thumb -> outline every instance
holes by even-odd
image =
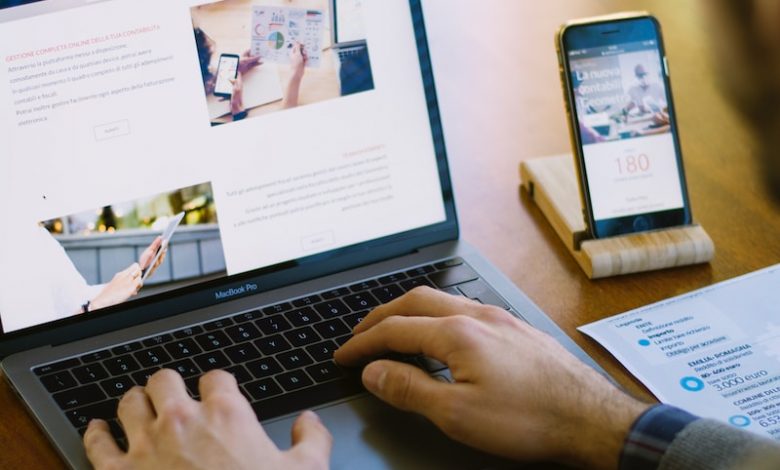
[[[363,383],[369,392],[391,405],[402,410],[418,413],[432,419],[443,399],[444,394],[449,390],[448,385],[434,379],[425,372],[417,367],[408,364],[385,360],[378,360],[366,366],[362,374]]]
[[[310,411],[305,411],[297,418],[292,427],[292,446],[291,453],[308,462],[315,468],[327,468],[329,463],[333,440],[331,434],[314,412]]]

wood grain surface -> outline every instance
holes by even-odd
[[[707,1],[572,0],[549,0],[542,2],[499,0],[424,0],[424,4],[463,236],[483,252],[630,392],[649,401],[650,395],[610,355],[576,331],[577,326],[780,262],[780,212],[769,200],[754,157],[756,145],[737,114],[722,97],[712,63],[713,53],[708,46],[708,30],[702,10]],[[523,159],[566,152],[569,145],[553,44],[554,32],[561,22],[571,18],[629,9],[645,9],[657,14],[664,28],[694,218],[704,226],[715,242],[717,254],[712,264],[596,281],[589,281],[530,199],[519,195],[518,163]],[[4,380],[0,386],[0,469],[55,469],[64,466]]]

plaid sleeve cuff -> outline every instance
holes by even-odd
[[[619,468],[621,470],[653,470],[657,469],[666,451],[677,435],[681,431],[689,424],[699,418],[675,407],[661,404],[652,407],[647,410],[635,421],[627,437],[621,454]]]

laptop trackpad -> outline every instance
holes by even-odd
[[[353,468],[387,469],[484,468],[503,468],[518,465],[502,461],[451,441],[439,430],[423,417],[399,411],[370,396],[364,396],[345,403],[316,410],[319,415],[334,437],[334,444],[331,465],[332,469]],[[288,418],[266,425],[266,431],[280,448],[288,448],[290,444],[290,429],[294,418]]]

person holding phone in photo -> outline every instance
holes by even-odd
[[[300,90],[308,58],[304,46],[297,42],[290,45],[290,59],[291,75],[285,87],[283,102],[283,109],[298,107]],[[239,58],[236,76],[231,82],[233,86],[230,102],[231,114],[234,121],[245,119],[248,113],[243,101],[243,76],[254,68],[261,66],[263,62],[261,56],[253,56],[248,49]],[[217,83],[218,75],[211,65],[216,49],[216,42],[197,26],[194,31],[200,67],[206,95],[214,94]]]
[[[76,267],[61,245],[42,225],[37,232],[37,245],[41,260],[45,260],[45,266],[41,266],[42,282],[47,283],[52,294],[52,305],[56,315],[61,318],[86,313],[120,304],[137,295],[143,285],[143,272],[149,268],[149,276],[153,275],[163,262],[167,253],[167,243],[164,243],[162,237],[157,237],[144,251],[137,262],[116,273],[108,284],[90,285]],[[155,262],[155,256],[160,249],[162,252]]]

